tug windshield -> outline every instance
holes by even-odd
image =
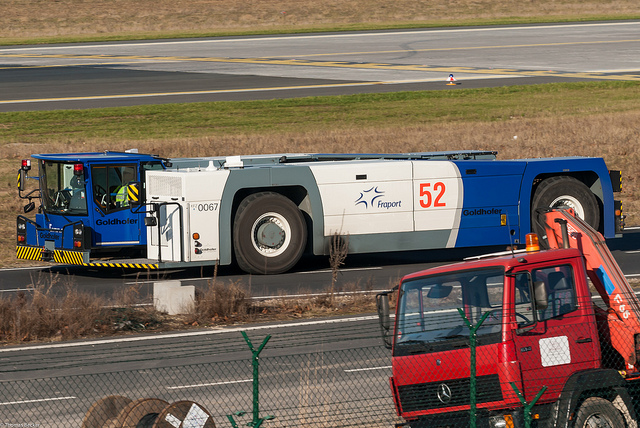
[[[464,314],[472,325],[476,325],[485,313],[490,313],[477,331],[478,344],[496,343],[501,340],[502,307],[504,280],[504,269],[501,267],[478,270],[460,271],[441,275],[428,276],[412,279],[403,283],[400,297],[394,350],[396,356],[439,351],[469,346],[469,329],[457,309],[462,309]]]
[[[43,211],[50,214],[81,215],[87,215],[87,205],[84,172],[78,173],[78,171],[74,172],[74,164],[42,160],[40,163],[40,181],[42,200]]]

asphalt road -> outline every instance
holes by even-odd
[[[292,271],[278,275],[247,275],[231,266],[220,267],[216,273],[212,267],[184,269],[150,273],[139,271],[116,269],[88,268],[76,266],[49,266],[0,270],[0,294],[9,296],[37,285],[51,285],[63,291],[65,285],[72,285],[82,291],[108,297],[114,296],[114,292],[131,286],[139,290],[140,296],[150,302],[154,281],[180,280],[183,285],[194,285],[198,288],[205,288],[214,280],[242,285],[255,298],[304,294],[325,293],[331,283],[332,274],[327,257],[304,258]],[[385,290],[394,286],[403,275],[445,263],[459,261],[466,257],[504,250],[496,247],[478,247],[465,249],[436,250],[350,255],[340,269],[336,284],[337,290],[352,290],[356,288],[362,290]],[[630,278],[640,277],[640,266],[637,261],[640,253],[640,229],[633,228],[625,232],[622,238],[608,240],[608,245],[624,273]]]
[[[638,53],[640,21],[460,28],[222,38],[5,47],[0,49],[0,111],[41,110],[223,100],[269,99],[306,96],[430,89],[450,89],[581,80],[640,80],[640,57]],[[447,86],[444,81],[452,73],[460,85]]]

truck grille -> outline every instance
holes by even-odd
[[[465,405],[469,405],[470,399],[470,382],[468,378],[465,379],[458,379],[439,382],[400,386],[398,388],[399,397],[403,412],[410,412]],[[477,392],[476,398],[478,403],[483,403],[495,401],[501,401],[503,398],[498,374],[492,375],[480,376],[476,378]]]

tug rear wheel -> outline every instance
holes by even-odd
[[[302,255],[306,244],[306,225],[303,215],[296,205],[289,199],[277,193],[271,192],[261,192],[246,197],[240,204],[236,213],[233,229],[234,250],[237,262],[240,268],[248,273],[261,274],[275,274],[284,272],[292,268],[298,261]]]
[[[532,221],[533,231],[543,237],[544,231],[541,226],[537,223],[537,215],[536,210],[539,208],[572,208],[578,216],[595,229],[598,230],[600,223],[600,208],[597,200],[595,196],[585,184],[575,178],[567,176],[557,176],[546,179],[540,183],[535,192],[532,202]]]

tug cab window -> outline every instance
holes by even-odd
[[[137,179],[137,171],[135,165],[101,165],[92,167],[93,198],[95,203],[103,212],[110,212],[129,208],[129,202],[127,194],[127,184]]]
[[[41,187],[42,195],[43,209],[45,213],[71,215],[87,215],[87,208],[85,182],[84,173],[77,175],[74,171],[74,164],[54,161],[41,161],[40,166]]]

